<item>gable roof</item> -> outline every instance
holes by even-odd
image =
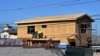
[[[87,15],[83,13],[81,14],[76,14],[66,15],[54,16],[41,17],[34,18],[30,19],[17,22],[14,22],[18,24],[23,23],[31,23],[42,22],[55,21],[70,20],[76,20],[80,17]],[[92,20],[90,17],[89,18]]]

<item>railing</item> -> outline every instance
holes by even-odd
[[[57,47],[60,42],[60,40],[56,40],[48,39],[27,39],[27,40],[23,42],[23,47],[25,48],[29,47],[28,48],[32,47],[33,48],[53,48]]]

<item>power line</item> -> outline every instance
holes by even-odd
[[[69,24],[65,25],[64,23],[61,25],[51,24],[51,26],[49,28],[57,27],[62,26],[67,26],[76,25],[74,24]],[[0,29],[4,27],[6,24],[1,24],[0,25],[1,25],[0,28]],[[12,28],[22,28],[22,29],[27,26],[16,27],[18,26]],[[100,18],[96,19],[93,20],[100,20]],[[89,24],[87,23],[82,23],[85,24]],[[42,25],[37,25],[40,26]],[[8,24],[9,24],[9,23],[8,22]],[[10,25],[11,25],[11,24],[10,23]]]
[[[36,6],[24,8],[20,8],[8,9],[0,9],[0,11],[11,11],[20,10],[31,9],[36,8],[45,7],[52,6],[59,5],[67,3],[79,1],[80,0],[76,0],[72,1],[64,2],[51,4],[46,5]]]
[[[16,24],[12,22],[13,23],[9,22],[0,22],[0,25],[4,25],[8,24],[12,25],[16,25]],[[100,14],[96,14],[94,15],[89,16],[91,17],[95,17],[100,16]],[[100,18],[96,18],[92,20],[98,21],[96,20],[100,20]]]
[[[89,17],[96,17],[100,16],[100,14],[95,14],[97,15],[92,15]],[[100,20],[100,18],[97,18],[93,20],[96,20],[94,21]]]
[[[97,15],[92,15],[89,17],[95,17],[100,16],[100,14],[95,14]]]
[[[77,1],[81,1],[79,0],[73,0],[75,1],[64,2],[52,4],[45,5],[37,6],[29,7],[25,8],[21,8],[9,9],[1,9],[0,11],[13,11],[20,10],[31,9],[36,8],[45,7],[57,5],[64,6],[72,5],[85,4],[91,3],[100,2],[100,0],[93,1],[85,2],[78,3],[66,4],[64,3],[76,2]],[[66,5],[61,5],[61,4],[65,4]]]
[[[15,25],[15,23],[11,22],[13,23],[9,22],[0,22],[0,25],[7,25],[5,24]],[[94,15],[89,16],[91,17],[95,17],[100,16],[100,14],[96,14]],[[100,18],[96,18],[93,20],[100,20]]]
[[[98,20],[100,20],[100,18],[95,18],[97,19],[93,19],[97,21]]]
[[[62,6],[74,5],[83,4],[93,3],[100,2],[100,0],[97,0],[95,1],[84,2],[78,3],[69,4],[61,5]]]

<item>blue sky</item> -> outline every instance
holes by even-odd
[[[14,22],[27,19],[36,17],[45,16],[49,16],[60,15],[71,14],[86,13],[91,16],[92,15],[100,14],[100,1],[98,2],[92,3],[82,4],[70,5],[62,6],[60,5],[70,4],[83,2],[94,1],[99,1],[97,0],[76,0],[78,1],[74,0],[0,0],[0,17],[1,21],[0,19],[0,24],[5,24],[7,23],[13,25],[14,23]],[[37,8],[37,7],[34,6],[48,5],[49,4],[61,3],[64,2],[69,2],[69,3],[55,5],[53,6],[49,6],[41,7]],[[29,7],[35,7],[30,9],[17,10],[9,11],[10,10],[6,11],[1,11],[4,10],[10,9],[23,8],[27,8]],[[99,23],[100,21],[98,20],[99,21],[95,21],[94,27],[95,29],[95,23],[97,26],[97,30],[98,34],[100,34],[99,31],[100,31],[99,27],[100,28]],[[100,16],[96,17],[92,17],[93,19],[100,18]],[[72,1],[73,1],[75,2],[70,2]]]

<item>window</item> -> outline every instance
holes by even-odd
[[[82,33],[86,33],[86,32],[88,25],[89,24],[81,24],[80,27],[80,32]]]
[[[28,26],[28,34],[31,34],[35,32],[35,26]]]
[[[42,25],[42,28],[47,28],[47,25]]]
[[[7,38],[7,35],[4,35],[4,38]]]

